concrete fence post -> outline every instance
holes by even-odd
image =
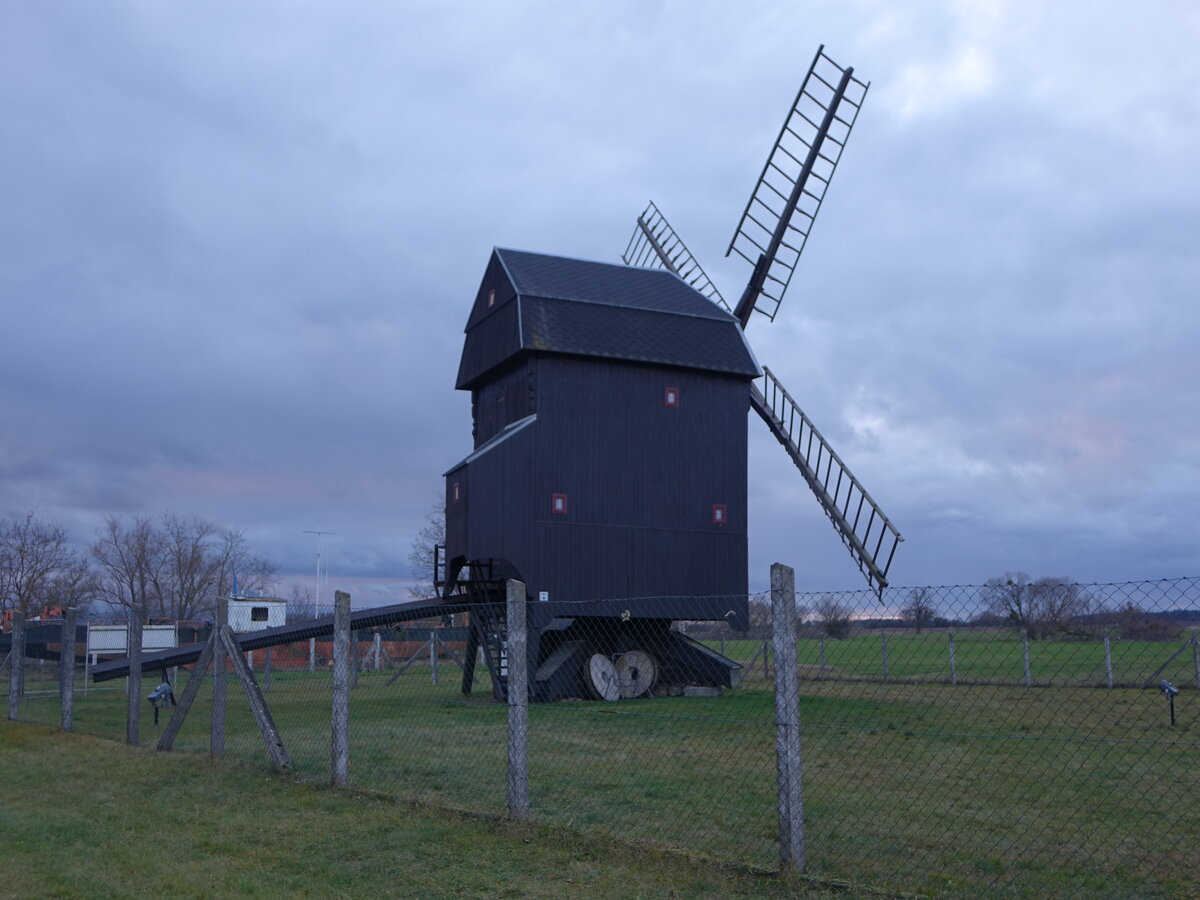
[[[346,786],[348,779],[349,753],[349,702],[351,667],[350,594],[336,590],[334,606],[331,745],[332,749],[331,770],[331,784],[335,787]]]
[[[1197,629],[1192,629],[1192,649],[1195,687],[1200,691],[1200,637],[1197,636],[1200,634]]]
[[[140,716],[142,697],[142,663],[143,625],[145,614],[145,605],[141,602],[134,602],[131,608],[127,630],[127,654],[129,662],[129,674],[127,680],[127,728],[126,743],[133,745],[140,744]]]
[[[308,643],[308,662],[307,667],[309,672],[311,673],[315,671],[316,656],[316,637],[310,637]]]
[[[73,724],[73,701],[76,631],[77,615],[78,611],[76,607],[68,607],[64,612],[60,648],[60,677],[61,729],[65,732],[71,732]]]
[[[779,849],[781,871],[803,871],[806,865],[802,782],[803,775],[800,732],[799,685],[796,650],[797,634],[794,571],[789,567],[776,563],[771,568],[773,650],[775,661],[776,752],[778,799]]]
[[[1104,655],[1106,675],[1106,686],[1111,689],[1114,685],[1114,676],[1111,652],[1111,644],[1109,631],[1105,629],[1104,636]]]
[[[212,675],[213,679],[210,742],[210,754],[221,759],[225,753],[227,694],[227,662],[226,651],[220,637],[221,630],[228,622],[228,598],[218,597],[214,617],[213,634]]]
[[[507,680],[508,812],[514,818],[521,820],[527,819],[529,814],[528,778],[528,692],[527,627],[526,586],[521,582],[510,579],[507,583],[506,611],[507,631]]]
[[[947,633],[948,639],[948,649],[950,673],[950,682],[952,686],[957,686],[956,649],[954,635],[952,631]]]
[[[20,701],[22,694],[23,687],[25,644],[25,623],[24,614],[18,610],[13,613],[12,624],[9,663],[8,721],[17,721],[19,717]]]
[[[1031,672],[1028,631],[1023,628],[1021,633],[1022,639],[1023,666],[1024,672],[1024,683],[1026,687],[1031,687]]]
[[[373,642],[374,646],[374,669],[377,673],[382,670],[382,634],[378,630],[374,632]]]

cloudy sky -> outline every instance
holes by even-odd
[[[350,587],[358,605],[404,600],[409,543],[441,488],[441,473],[470,450],[469,397],[453,390],[464,322],[493,245],[618,262],[639,211],[653,198],[727,296],[740,293],[748,267],[723,252],[818,43],[872,87],[778,320],[753,322],[748,338],[906,536],[891,571],[894,585],[977,583],[1010,569],[1095,582],[1200,575],[1200,353],[1200,7],[1192,2],[609,2],[9,3],[0,6],[0,302],[0,516],[29,510],[65,524],[82,545],[107,514],[196,513],[238,529],[290,579],[310,576],[320,529],[332,587]],[[771,561],[794,565],[799,589],[855,588],[865,584],[786,456],[754,416],[750,424],[752,588],[763,587]]]

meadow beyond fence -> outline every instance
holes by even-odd
[[[462,694],[463,632],[439,627],[381,628],[348,636],[342,687],[332,641],[273,648],[270,671],[262,650],[252,656],[253,676],[286,752],[290,776],[325,783],[337,780],[338,741],[330,724],[339,689],[347,700],[343,780],[351,787],[469,812],[506,815],[522,789],[529,818],[571,831],[773,871],[791,854],[815,880],[933,896],[1019,896],[1152,897],[1195,896],[1200,860],[1200,689],[1200,578],[1118,585],[1052,585],[1041,599],[1020,585],[888,590],[880,601],[871,593],[795,595],[794,640],[772,628],[771,595],[751,596],[751,631],[740,633],[689,623],[679,626],[690,638],[741,664],[732,690],[696,689],[597,702],[582,698],[524,705],[496,699],[485,667],[477,667],[472,693]],[[10,686],[10,717],[58,726],[63,717],[59,667],[49,646],[20,660],[24,685]],[[125,679],[87,686],[76,669],[71,712],[73,729],[125,739],[129,733]],[[231,668],[223,736],[223,755],[249,765],[270,766],[262,731]],[[175,751],[207,753],[213,749],[214,679],[207,678],[174,742]],[[155,725],[145,696],[159,683],[155,672],[142,685],[140,742],[154,744],[166,730],[170,708]],[[790,690],[798,700],[798,720],[778,703]],[[776,752],[798,733],[797,752],[783,758]],[[181,669],[172,686],[181,698],[190,674]]]

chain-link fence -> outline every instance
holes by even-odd
[[[449,622],[408,623],[353,632],[342,673],[349,710],[342,769],[348,785],[443,807],[493,814],[511,810],[570,830],[767,869],[780,865],[782,821],[792,857],[817,879],[937,896],[1194,896],[1200,863],[1200,768],[1200,578],[1097,586],[1018,580],[981,586],[815,595],[796,594],[795,682],[799,698],[799,751],[780,764],[789,713],[777,706],[783,644],[774,644],[769,594],[749,597],[749,633],[701,622],[665,622],[589,614],[586,603],[547,620],[529,603],[527,695],[537,701],[517,708],[509,656],[517,644],[504,606],[481,606]],[[333,634],[244,653],[295,778],[337,782],[339,744],[335,726],[339,676]],[[55,640],[28,623],[22,690],[10,691],[10,714],[57,726],[62,714]],[[126,678],[95,684],[75,678],[72,727],[121,739],[127,735]],[[225,757],[262,765],[269,760],[263,732],[231,666],[223,738]],[[214,689],[209,677],[174,739],[175,749],[208,752],[213,747]],[[175,710],[164,697],[157,725],[142,699],[141,742],[159,741]],[[798,789],[781,815],[788,765],[799,775]],[[186,666],[171,683],[181,702],[189,677]],[[157,671],[141,687],[146,696],[159,684]]]

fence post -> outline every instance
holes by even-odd
[[[1111,689],[1114,685],[1114,677],[1111,653],[1111,644],[1109,631],[1106,629],[1104,633],[1104,652],[1106,676],[1106,686]]]
[[[884,632],[881,636],[882,674],[884,682],[888,681],[890,676],[888,652],[888,635]]]
[[[798,672],[796,654],[796,611],[794,581],[794,570],[777,562],[771,566],[773,641],[775,668],[776,749],[778,797],[779,849],[781,870],[803,871],[805,867],[805,853]]]
[[[1195,687],[1200,691],[1200,639],[1198,639],[1198,629],[1192,629],[1192,646]]]
[[[135,600],[130,610],[130,615],[127,631],[127,654],[129,662],[129,672],[127,682],[127,730],[126,743],[133,745],[140,744],[140,703],[142,699],[142,668],[141,663],[143,638],[144,604]]]
[[[1031,687],[1031,671],[1030,662],[1028,633],[1026,629],[1022,629],[1021,633],[1022,637],[1023,660],[1024,676],[1024,683],[1026,687]]]
[[[948,646],[950,673],[950,682],[952,686],[957,686],[956,651],[954,636],[953,631],[948,631]]]
[[[9,660],[10,665],[9,672],[8,717],[9,721],[17,721],[19,717],[20,700],[22,693],[23,672],[25,648],[25,624],[24,613],[18,610],[14,612],[12,620],[11,640]]]
[[[228,623],[228,599],[220,596],[217,600],[212,634],[214,643],[213,647],[212,668],[213,679],[210,742],[210,754],[219,758],[225,755],[227,689],[226,670],[227,666],[226,651],[220,639],[220,630]]]
[[[382,670],[382,635],[378,630],[374,632],[373,644],[374,642],[374,668],[377,672]]]
[[[528,685],[526,588],[522,582],[510,579],[507,583],[506,611],[507,631],[507,675],[508,811],[511,816],[520,820],[528,819],[529,813],[528,778]]]
[[[348,777],[349,737],[349,702],[351,657],[350,622],[350,594],[336,590],[334,608],[333,662],[332,681],[332,723],[331,743],[332,747],[331,782],[334,787],[346,786]]]
[[[311,673],[315,671],[316,643],[316,637],[310,637],[308,644],[308,671]]]
[[[72,606],[64,610],[64,614],[60,644],[60,677],[61,729],[65,732],[71,732],[73,723],[73,697],[77,608]]]
[[[264,654],[263,681],[262,690],[265,692],[270,692],[272,668],[272,647],[266,647]]]

